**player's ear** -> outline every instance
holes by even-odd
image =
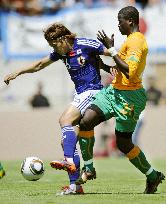
[[[129,21],[129,25],[132,26],[134,25],[134,22],[132,18],[130,18]]]

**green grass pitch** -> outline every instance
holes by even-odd
[[[95,164],[97,172],[97,179],[92,181],[87,182],[84,186],[85,195],[60,196],[56,196],[56,194],[62,186],[68,184],[67,173],[63,171],[54,170],[49,166],[49,162],[45,160],[45,175],[38,181],[26,181],[22,176],[20,172],[20,167],[21,161],[2,161],[6,171],[6,176],[0,180],[0,204],[69,204],[100,204],[98,203],[107,204],[138,204],[166,204],[166,181],[161,184],[158,188],[157,194],[151,195],[144,195],[143,193],[145,186],[145,177],[129,163],[127,159],[123,158],[109,158],[105,159],[95,159]],[[166,174],[166,160],[156,160],[152,162],[154,167]]]

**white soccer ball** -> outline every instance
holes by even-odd
[[[39,180],[44,174],[44,164],[41,159],[40,159],[37,157],[26,157],[22,163],[21,166],[21,172],[23,176],[26,180],[33,181]]]

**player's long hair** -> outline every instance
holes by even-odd
[[[76,36],[76,34],[74,34],[62,24],[60,23],[54,23],[50,25],[45,29],[43,30],[45,39],[48,41],[53,41],[59,39],[63,38],[61,37],[66,37],[72,39],[74,39]]]
[[[135,7],[131,6],[128,6],[123,8],[119,11],[118,16],[118,17],[122,17],[127,20],[132,19],[133,19],[134,23],[138,25],[139,23],[139,13],[137,9]]]

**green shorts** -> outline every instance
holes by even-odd
[[[100,92],[96,94],[92,103],[93,104],[99,107],[104,114],[106,119],[107,120],[113,117],[117,118],[116,119],[116,130],[120,131],[121,132],[133,132],[137,123],[137,121],[139,118],[139,116],[144,109],[146,104],[146,94],[144,89],[143,88],[136,90],[118,90],[112,87],[112,85],[108,85],[110,86],[103,88]]]

